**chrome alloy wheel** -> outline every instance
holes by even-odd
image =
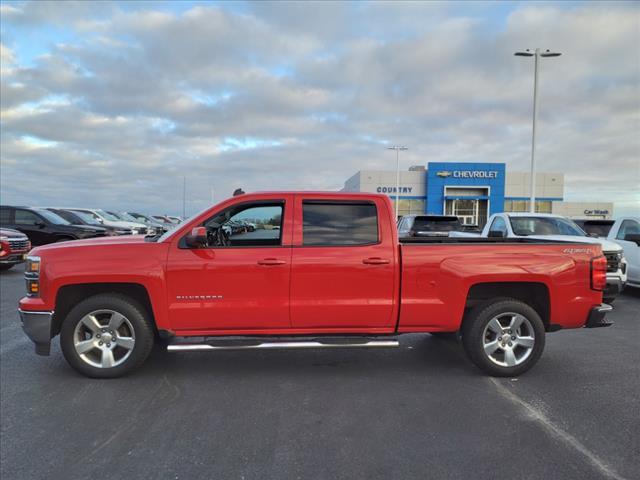
[[[491,319],[486,326],[483,333],[483,343],[484,351],[488,358],[494,363],[502,367],[513,367],[521,364],[526,361],[531,354],[535,343],[535,335],[533,327],[530,321],[524,316],[520,314],[511,312],[506,312],[498,315]]]
[[[98,368],[111,368],[122,364],[132,353],[135,343],[135,335],[133,327],[129,320],[123,315],[113,310],[103,309],[91,312],[83,317],[76,326],[74,331],[73,342],[76,353],[85,363]]]

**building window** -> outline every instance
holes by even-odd
[[[530,203],[528,200],[505,200],[504,205],[504,212],[528,212]],[[548,200],[536,200],[536,207],[535,209],[537,213],[552,213],[552,202]]]
[[[425,213],[425,201],[416,199],[399,199],[398,214],[400,216],[412,214],[421,214]],[[392,203],[395,210],[395,198],[391,197]]]

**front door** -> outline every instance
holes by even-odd
[[[49,231],[44,220],[36,214],[28,210],[16,209],[15,212],[15,228],[28,236],[33,245],[43,245],[55,241],[55,238]]]
[[[296,198],[295,224],[296,230],[292,259],[291,300],[291,313],[292,327],[299,329],[325,329],[332,332],[366,330],[380,332],[395,328],[395,289],[396,269],[395,248],[390,231],[383,231],[378,220],[378,211],[384,211],[382,203],[336,200],[307,195]]]
[[[167,270],[169,317],[172,328],[177,332],[191,333],[220,331],[245,333],[290,327],[289,306],[289,293],[291,258],[291,250],[289,228],[292,221],[284,221],[289,213],[287,198],[281,197],[273,200],[236,204],[217,213],[203,223],[210,235],[211,244],[201,248],[188,248],[183,239],[177,238],[170,247]],[[227,238],[223,243],[219,238],[223,235]]]

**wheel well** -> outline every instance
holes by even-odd
[[[493,283],[483,283],[474,285],[470,288],[465,305],[465,314],[471,309],[477,305],[485,301],[493,298],[506,297],[517,299],[527,304],[536,310],[543,322],[546,330],[550,330],[550,300],[548,288],[545,284],[534,282],[495,282]]]
[[[56,297],[55,310],[52,335],[57,335],[60,331],[62,323],[72,308],[81,301],[96,294],[109,293],[115,293],[127,296],[139,302],[145,309],[154,324],[153,311],[147,290],[143,285],[132,283],[96,283],[94,284],[79,284],[63,286],[59,289]]]

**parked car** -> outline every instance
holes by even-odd
[[[147,233],[147,226],[137,222],[123,221],[101,209],[75,208],[68,208],[65,210],[70,210],[73,212],[81,212],[91,216],[102,225],[126,229],[130,229],[134,235]]]
[[[134,212],[124,212],[124,214],[131,217],[138,222],[143,223],[149,227],[153,228],[156,234],[159,233],[163,233],[166,229],[165,225],[161,222],[149,216],[142,214]]]
[[[172,228],[176,226],[177,224],[178,223],[173,220],[172,221],[169,217],[162,215],[153,215],[152,218],[160,222],[168,228]]]
[[[7,270],[18,264],[22,263],[25,261],[27,254],[31,248],[31,244],[27,236],[16,230],[5,228],[0,228],[0,270]]]
[[[607,287],[604,293],[604,299],[605,303],[611,303],[623,289],[627,281],[627,264],[622,247],[608,240],[590,237],[571,220],[561,216],[552,214],[510,213],[499,213],[491,216],[484,228],[481,235],[487,237],[525,238],[560,241],[579,242],[600,245],[607,260]]]
[[[431,237],[435,236],[446,237],[478,236],[476,235],[467,233],[463,224],[457,216],[439,215],[416,215],[412,214],[402,216],[398,222],[398,233],[400,238],[415,237]]]
[[[602,303],[607,264],[599,244],[522,239],[466,238],[408,238],[399,242],[391,200],[383,194],[279,192],[234,196],[158,237],[111,237],[106,241],[82,241],[65,248],[56,245],[35,248],[27,258],[27,294],[18,305],[24,329],[41,356],[49,353],[51,338],[59,334],[62,351],[70,366],[90,377],[118,377],[143,364],[158,337],[165,339],[169,351],[294,348],[398,347],[400,334],[422,332],[461,332],[462,343],[470,359],[489,375],[515,377],[532,367],[542,354],[546,333],[562,329],[611,326],[604,316],[612,307]],[[259,229],[253,234],[228,238],[222,230],[226,223],[240,218],[253,218],[262,225],[278,223],[278,229]]]
[[[120,227],[114,227],[102,224],[92,216],[83,212],[67,210],[57,208],[47,207],[47,209],[60,216],[69,222],[74,225],[84,225],[91,226],[95,228],[101,228],[105,230],[105,235],[109,236],[118,235],[131,235],[132,233],[131,229]]]
[[[32,245],[44,245],[49,243],[103,236],[105,235],[104,229],[88,226],[73,225],[61,217],[46,209],[22,206],[0,206],[0,222],[3,226],[20,231],[28,237]]]
[[[176,224],[178,224],[182,223],[183,219],[181,217],[175,216],[168,216],[167,214],[167,218],[172,221]]]
[[[628,264],[627,279],[627,285],[640,289],[640,217],[624,217],[616,220],[609,231],[606,239],[617,244],[623,248],[625,257]]]
[[[606,219],[572,219],[587,235],[595,237],[599,237],[606,238],[611,228],[615,222],[614,220]]]
[[[142,225],[146,227],[146,234],[151,235],[155,235],[156,231],[156,227],[138,219],[125,212],[106,211],[111,215],[123,221],[135,223]]]

